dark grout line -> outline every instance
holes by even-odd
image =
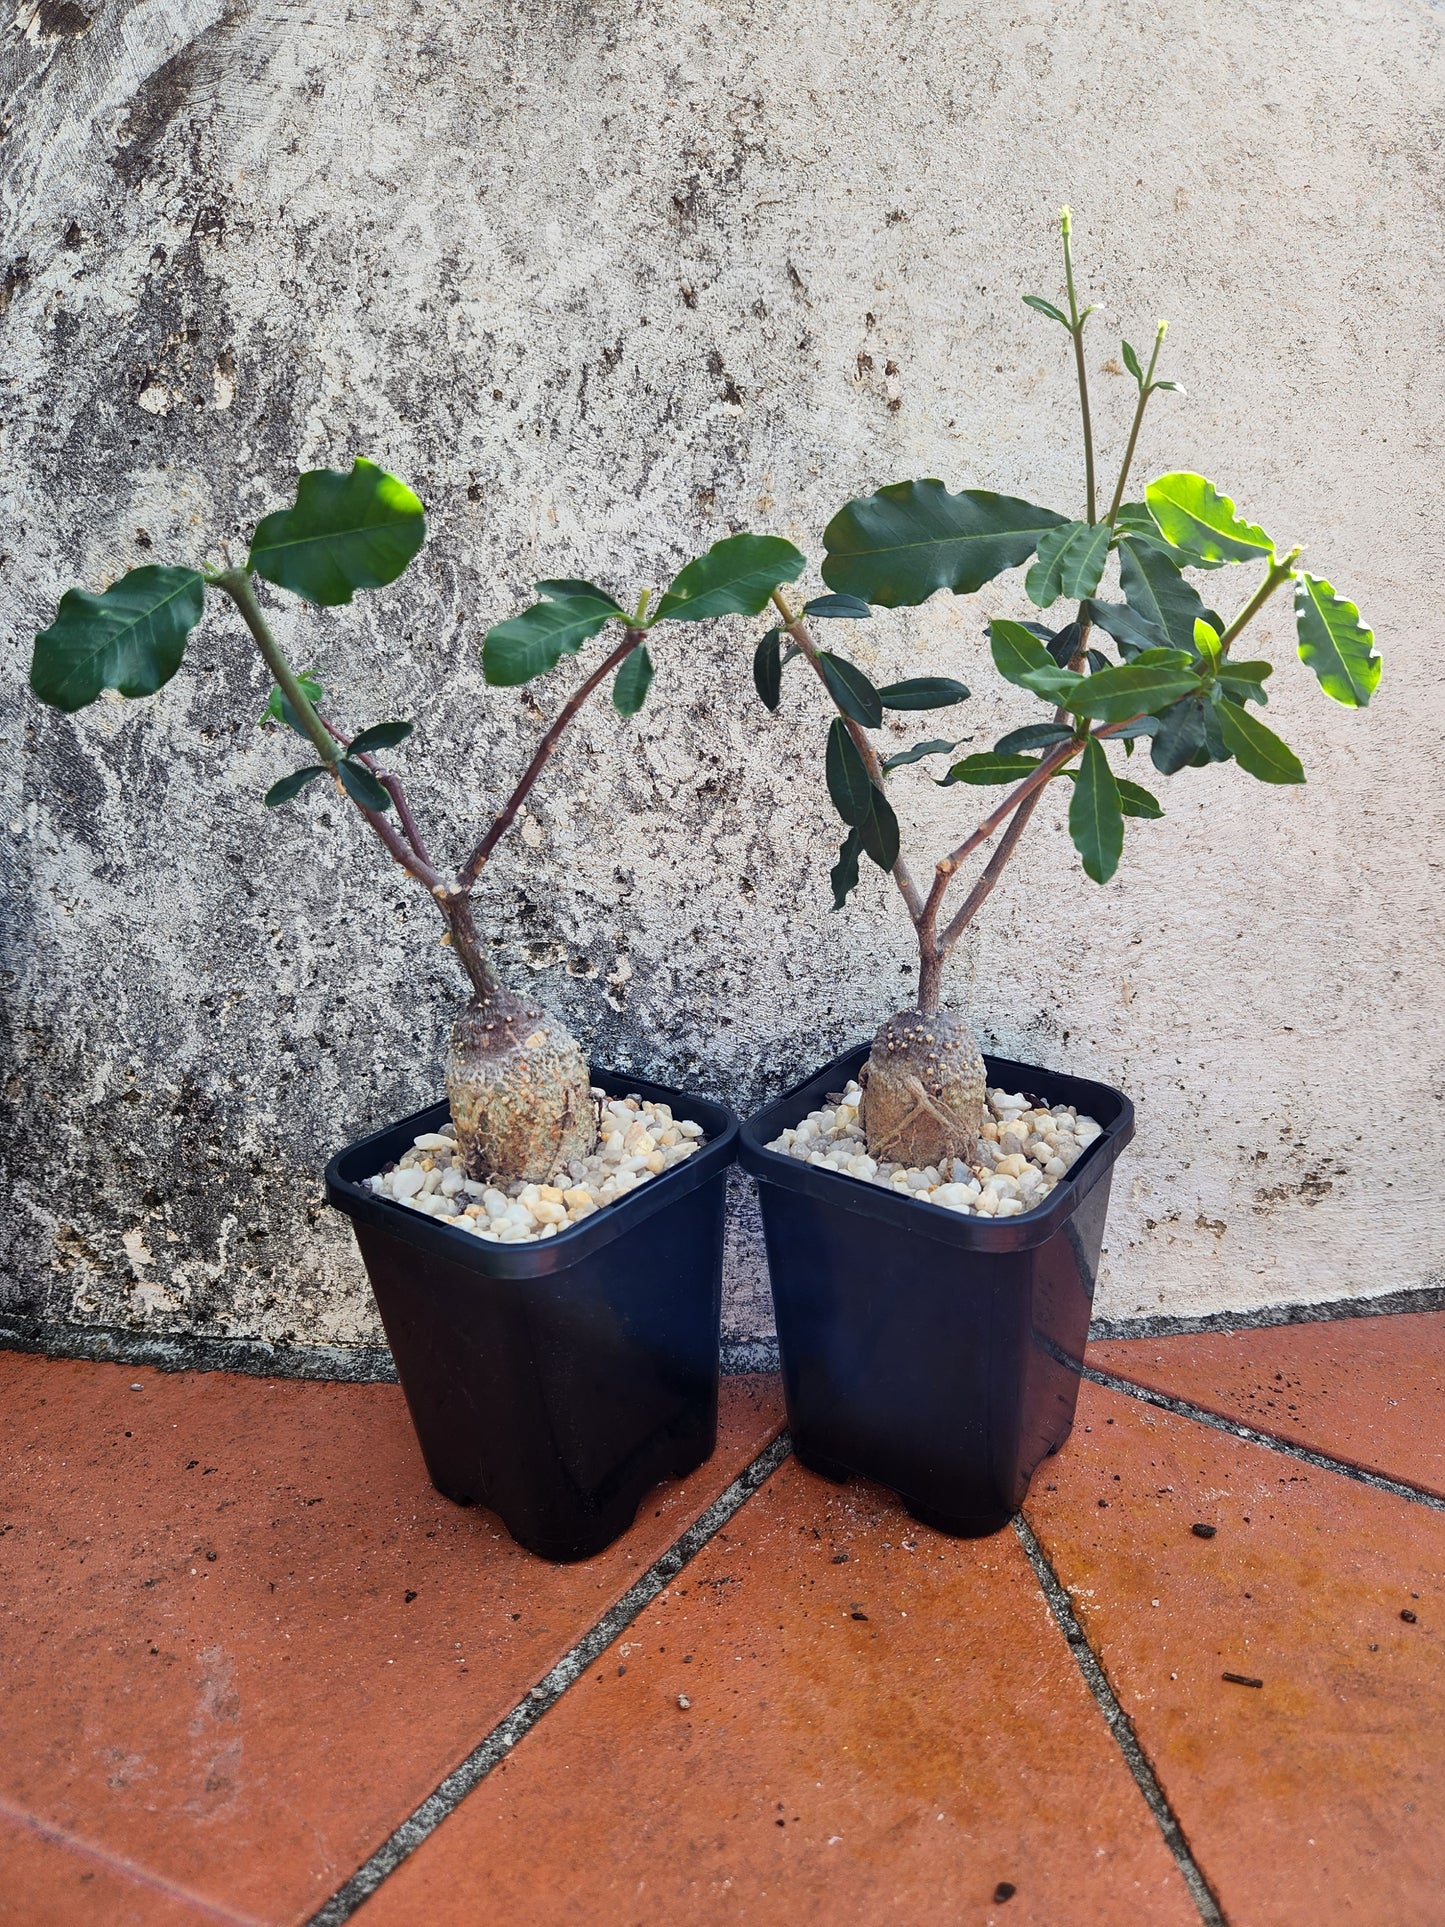
[[[791,1440],[786,1430],[752,1462],[603,1617],[573,1646],[526,1696],[390,1835],[360,1868],[307,1921],[304,1927],[340,1927],[470,1794],[635,1618],[687,1565],[791,1454]]]
[[[1435,1312],[1445,1309],[1445,1285],[1429,1285],[1371,1296],[1275,1306],[1192,1316],[1142,1315],[1134,1318],[1094,1320],[1089,1333],[1091,1342],[1108,1342],[1211,1333],[1225,1334],[1319,1322]]]
[[[1055,1573],[1045,1551],[1021,1513],[1013,1521],[1015,1533],[1031,1565],[1053,1615],[1086,1682],[1177,1865],[1205,1927],[1228,1927],[1222,1909],[1193,1857],[1182,1828],[1137,1739],[1132,1722],[1120,1704],[1097,1657],[1078,1622],[1068,1594]]]
[[[1395,1496],[1440,1511],[1445,1511],[1445,1498],[1422,1488],[1366,1469],[1273,1434],[1262,1432],[1235,1420],[1167,1394],[1161,1393],[1085,1364],[1081,1375],[1090,1382],[1227,1434]]]

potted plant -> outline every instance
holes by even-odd
[[[452,875],[434,860],[397,774],[381,762],[412,734],[410,721],[386,720],[346,733],[315,676],[297,673],[277,644],[256,589],[256,576],[321,607],[398,579],[425,540],[423,505],[403,483],[364,459],[349,470],[302,474],[294,503],[259,522],[243,567],[141,566],[97,594],[72,588],[35,644],[30,684],[42,701],[74,713],[111,688],[128,698],[152,695],[175,674],[210,593],[235,605],[274,682],[262,721],[291,728],[313,759],[273,784],[264,802],[280,808],[321,782],[356,809],[384,853],[430,896],[472,993],[451,1028],[444,1101],[376,1133],[331,1160],[328,1198],[352,1219],[432,1480],[450,1498],[492,1505],[519,1542],[554,1560],[590,1556],[625,1529],[650,1486],[700,1465],[715,1445],[724,1183],[737,1123],[721,1104],[595,1068],[556,1016],[501,981],[477,923],[475,896],[489,860],[583,703],[610,677],[613,706],[627,718],[643,707],[653,675],[647,641],[659,625],[762,612],[772,591],[801,572],[805,558],[781,539],[736,534],[688,564],[655,602],[645,593],[629,613],[605,591],[580,579],[539,582],[540,601],[485,634],[482,665],[489,684],[515,687],[544,674],[611,627],[621,635],[560,708],[515,787]]]
[[[1085,513],[1080,518],[981,489],[952,493],[937,479],[901,482],[846,505],[826,527],[822,575],[831,592],[795,615],[780,590],[772,598],[780,619],[758,645],[753,674],[764,705],[779,707],[784,666],[799,658],[816,673],[835,709],[823,754],[827,789],[847,831],[831,879],[838,908],[858,884],[861,854],[891,874],[918,938],[918,1000],[744,1126],[741,1157],[758,1178],[791,1428],[798,1457],[827,1476],[867,1475],[895,1489],[916,1516],[959,1535],[995,1531],[1019,1508],[1037,1462],[1060,1445],[1071,1427],[1113,1163],[1133,1133],[1133,1108],[1120,1091],[1021,1063],[982,1057],[966,1018],[940,1001],[945,964],[999,879],[1049,783],[1070,782],[1069,831],[1087,875],[1104,885],[1120,863],[1127,820],[1162,816],[1156,797],[1109,762],[1144,747],[1162,777],[1226,761],[1267,785],[1303,782],[1300,760],[1260,718],[1272,665],[1237,648],[1268,599],[1292,584],[1300,655],[1330,698],[1361,708],[1379,682],[1379,659],[1357,610],[1196,473],[1166,473],[1125,499],[1146,407],[1155,394],[1178,386],[1158,374],[1164,322],[1146,358],[1120,345],[1137,396],[1114,486],[1106,498],[1098,486],[1083,340],[1092,309],[1077,305],[1068,210],[1061,217],[1065,308],[1031,294],[1026,303],[1066,331],[1073,347],[1083,431]],[[870,740],[888,711],[952,705],[968,698],[964,684],[925,678],[879,688],[852,662],[817,643],[811,621],[919,605],[940,589],[966,595],[1025,565],[1024,592],[1041,612],[1073,604],[1064,623],[996,619],[987,624],[991,661],[1003,680],[1046,707],[984,751],[959,757],[953,739],[934,738],[883,756]],[[895,769],[937,757],[943,786],[1000,786],[1004,797],[921,877],[904,858],[887,782]],[[1227,620],[1208,608],[1185,571],[1254,566],[1258,578]],[[1117,599],[1102,589],[1111,559],[1118,563]]]

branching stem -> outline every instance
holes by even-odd
[[[340,749],[335,739],[323,723],[272,635],[257,597],[249,573],[243,569],[229,569],[210,578],[211,582],[229,596],[241,613],[274,680],[284,694],[324,763],[333,764],[339,760]]]
[[[1106,519],[1108,527],[1113,528],[1122,503],[1128,475],[1131,467],[1146,406],[1153,389],[1153,377],[1168,324],[1161,319],[1158,325],[1147,372],[1140,386],[1135,410],[1118,479]]]

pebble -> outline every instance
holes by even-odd
[[[1102,1126],[1068,1106],[1040,1107],[1025,1095],[990,1089],[987,1094],[988,1112],[971,1164],[955,1158],[946,1174],[931,1166],[919,1170],[869,1158],[865,1135],[858,1121],[862,1092],[855,1080],[845,1090],[769,1143],[768,1149],[969,1215],[1004,1218],[1016,1216],[1041,1204],[1087,1147],[1100,1137]]]
[[[538,1241],[557,1235],[693,1155],[705,1140],[701,1125],[673,1117],[669,1106],[632,1096],[613,1100],[595,1086],[591,1092],[600,1109],[598,1146],[587,1158],[573,1161],[553,1175],[553,1183],[481,1184],[467,1177],[452,1128],[419,1134],[399,1161],[367,1181],[372,1191],[422,1214],[442,1220],[485,1241],[510,1243]]]

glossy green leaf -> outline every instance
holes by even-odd
[[[864,850],[881,869],[890,871],[897,859],[900,844],[899,827],[890,803],[878,788],[870,786],[870,809],[863,821],[857,826]]]
[[[1159,720],[1159,727],[1151,742],[1151,759],[1161,774],[1172,775],[1192,764],[1205,748],[1205,703],[1198,698],[1187,698],[1169,707]]]
[[[1199,687],[1199,676],[1192,668],[1158,664],[1147,665],[1136,662],[1109,668],[1085,680],[1066,702],[1072,713],[1107,723],[1122,721],[1137,715],[1155,713]]]
[[[872,618],[872,610],[868,603],[857,596],[840,594],[826,594],[810,600],[804,604],[802,613],[808,617],[826,619],[846,619],[859,620]]]
[[[1137,353],[1127,340],[1121,340],[1122,359],[1127,370],[1141,389],[1144,382],[1144,373]]]
[[[612,699],[615,708],[623,717],[631,717],[637,714],[644,705],[654,674],[653,664],[645,643],[639,643],[624,660],[618,669],[613,682]]]
[[[336,772],[346,792],[360,807],[373,812],[384,812],[392,808],[392,799],[390,794],[374,774],[362,764],[348,760],[341,760],[336,767]]]
[[[950,739],[932,739],[915,745],[909,750],[896,753],[884,759],[880,765],[885,773],[916,763],[926,757],[937,754],[952,754],[956,744]]]
[[[940,480],[930,479],[895,484],[848,504],[829,522],[824,538],[827,553],[820,572],[832,590],[858,595],[878,607],[919,605],[940,588],[970,594],[998,574],[1029,559],[1042,535],[1068,519],[1013,497],[976,489],[951,494]]]
[[[323,765],[313,765],[298,770],[281,779],[265,793],[264,805],[269,808],[276,808],[292,800],[313,781],[329,773]]]
[[[1009,732],[998,740],[993,747],[994,753],[1000,755],[1013,755],[1023,751],[1048,748],[1070,737],[1074,732],[1065,724],[1048,723],[1028,726]]]
[[[1217,685],[1236,703],[1253,701],[1264,707],[1269,696],[1263,686],[1265,680],[1273,671],[1273,665],[1263,661],[1238,662],[1227,657],[1216,672]]]
[[[841,716],[833,720],[828,731],[825,760],[825,775],[830,796],[842,820],[851,826],[860,827],[870,811],[873,788],[865,763]]]
[[[300,477],[294,506],[263,517],[253,536],[248,567],[268,580],[322,607],[349,604],[355,591],[382,586],[399,577],[425,540],[425,515],[421,502],[407,486],[369,461],[359,458],[349,473],[324,469],[307,472]]]
[[[1072,522],[1045,533],[1038,543],[1037,559],[1025,577],[1025,590],[1031,600],[1041,608],[1049,608],[1061,595],[1077,601],[1090,597],[1097,589],[1109,551],[1111,535],[1107,524]]]
[[[779,708],[781,696],[781,673],[780,628],[774,627],[767,632],[758,644],[753,661],[753,676],[756,690],[765,707],[774,712]]]
[[[519,686],[554,668],[564,654],[572,654],[616,616],[612,606],[586,596],[543,601],[516,616],[491,627],[484,637],[482,659],[486,682],[495,686]]]
[[[1116,778],[1115,782],[1122,811],[1126,817],[1156,819],[1164,817],[1164,810],[1152,793],[1139,784],[1123,779]]]
[[[1071,325],[1068,316],[1052,303],[1039,296],[1029,294],[1021,297],[1027,306],[1069,329]]]
[[[855,828],[849,830],[840,848],[838,858],[829,875],[834,895],[834,910],[841,910],[845,905],[849,894],[857,887],[859,880],[858,860],[862,849],[862,839],[859,831]]]
[[[884,708],[896,711],[921,711],[953,706],[969,699],[971,692],[967,686],[956,680],[944,677],[920,677],[886,685],[877,692]]]
[[[1346,707],[1366,707],[1380,680],[1382,661],[1375,651],[1373,632],[1362,623],[1357,606],[1336,594],[1328,582],[1301,572],[1295,580],[1295,603],[1299,657],[1314,671],[1324,692]]]
[[[744,533],[722,539],[678,573],[663,595],[652,620],[697,621],[733,614],[755,616],[767,607],[773,592],[802,573],[807,561],[798,549],[782,538]]]
[[[1203,619],[1220,629],[1219,618],[1205,606],[1200,596],[1182,575],[1177,567],[1161,552],[1131,539],[1119,544],[1120,580],[1127,604],[1135,616],[1158,633],[1155,639],[1194,652],[1194,622]]]
[[[940,781],[940,786],[950,786],[957,783],[980,785],[1006,784],[1023,779],[1040,766],[1040,757],[1015,754],[1001,754],[991,751],[972,755],[955,764]]]
[[[265,707],[258,718],[257,727],[263,727],[273,723],[284,724],[301,734],[307,734],[279,685],[272,684]],[[313,707],[323,699],[324,688],[311,669],[297,675],[297,681]]]
[[[1222,657],[1221,632],[1202,618],[1197,618],[1193,630],[1193,644],[1200,657],[1213,669]]]
[[[539,595],[555,599],[570,600],[579,598],[588,599],[606,605],[617,615],[626,618],[626,613],[609,593],[586,579],[572,578],[556,578],[536,581],[533,586]]]
[[[844,714],[866,728],[875,729],[882,724],[883,708],[879,693],[867,676],[853,664],[827,651],[820,651],[818,661],[826,686],[836,705]]]
[[[1100,743],[1090,739],[1078,770],[1069,809],[1069,830],[1086,872],[1097,883],[1106,883],[1115,872],[1122,854],[1124,834],[1123,813],[1117,784]]]
[[[195,570],[148,565],[131,571],[99,595],[76,587],[63,594],[53,623],[36,636],[29,685],[41,701],[69,714],[95,701],[104,688],[114,688],[123,696],[136,698],[155,694],[179,669],[189,634],[203,614],[204,578]]]
[[[1306,781],[1301,762],[1281,739],[1245,709],[1225,700],[1212,705],[1224,745],[1243,769],[1263,782],[1274,784],[1297,784]]]
[[[344,754],[352,757],[396,747],[412,734],[414,725],[408,721],[397,720],[383,722],[364,729],[353,739]]]
[[[1205,477],[1188,472],[1172,472],[1147,484],[1146,503],[1165,539],[1201,562],[1246,562],[1273,555],[1274,543],[1266,532],[1237,515],[1231,498],[1221,495]]]
[[[1007,680],[1049,701],[1065,704],[1086,679],[1059,667],[1047,648],[1017,622],[995,619],[989,626],[991,652],[998,671]]]
[[[1069,668],[1078,654],[1082,633],[1081,624],[1076,619],[1055,632],[1043,631],[1040,636],[1053,659],[1062,668]],[[1031,633],[1037,633],[1033,624],[1024,623]]]
[[[1221,562],[1205,562],[1167,541],[1146,504],[1141,502],[1122,504],[1115,518],[1115,542],[1128,539],[1140,546],[1161,554],[1178,568],[1191,567],[1210,569],[1223,566]]]

